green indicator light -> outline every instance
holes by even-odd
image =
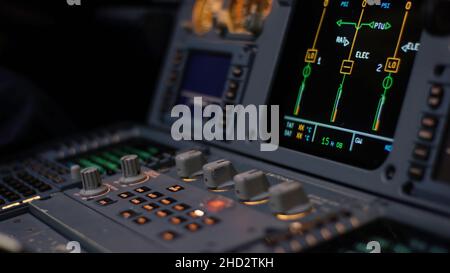
[[[126,150],[136,154],[144,159],[148,159],[152,157],[153,156],[149,153],[145,151],[131,147],[125,147]]]
[[[91,156],[90,159],[95,162],[111,170],[117,171],[118,170],[118,166],[117,165],[106,160],[100,157],[96,156]]]
[[[107,159],[118,164],[120,164],[120,158],[111,153],[107,152],[103,152],[105,153],[102,153],[102,156]]]
[[[159,153],[159,149],[158,149],[154,147],[149,147],[147,150],[153,155],[154,155],[158,153]]]
[[[105,169],[101,166],[87,159],[80,159],[79,162],[79,164],[86,168],[93,167],[97,168],[101,173],[105,173]]]

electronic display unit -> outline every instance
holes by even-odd
[[[422,30],[420,17],[421,1],[355,0],[322,0],[320,1],[301,1],[291,22],[290,29],[273,86],[270,104],[280,106],[280,145],[284,147],[345,163],[367,169],[374,169],[380,166],[386,159],[393,147],[396,128],[416,54],[420,48],[420,39]]]
[[[188,52],[188,58],[185,65],[184,72],[185,70],[180,86],[179,97],[176,104],[184,104],[189,106],[193,106],[193,101],[194,97],[202,97],[202,100],[205,105],[214,104],[222,104],[222,96],[226,86],[231,63],[232,56],[230,54],[196,50],[195,50]]]

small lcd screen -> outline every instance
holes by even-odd
[[[393,148],[393,139],[415,57],[420,48],[420,40],[422,28],[420,20],[421,1],[415,0],[346,0],[299,1],[290,26],[290,30],[276,77],[272,93],[271,104],[280,104],[281,116],[280,146],[368,169],[375,169],[383,163]]]
[[[224,92],[231,63],[231,56],[232,55],[212,52],[196,51],[190,51],[184,69],[184,75],[181,83],[178,104],[192,105],[194,97],[202,97],[203,103],[204,105],[211,104],[220,104],[223,92]]]

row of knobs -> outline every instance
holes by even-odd
[[[182,178],[191,178],[203,174],[203,180],[207,188],[214,190],[219,190],[228,188],[234,185],[235,194],[240,200],[249,202],[269,199],[269,205],[275,213],[290,214],[302,213],[311,209],[311,205],[301,183],[294,181],[289,181],[281,183],[271,187],[265,173],[259,170],[252,170],[241,173],[237,173],[232,163],[228,160],[220,160],[205,164],[206,160],[202,152],[197,150],[193,150],[177,155],[175,159],[177,174]]]
[[[108,191],[108,187],[103,184],[99,170],[95,167],[91,167],[81,170],[78,165],[71,166],[71,172],[72,180],[77,181],[81,180],[82,184],[82,188],[80,192],[81,196],[88,197],[97,196],[103,194]],[[120,159],[122,172],[122,176],[119,181],[122,184],[127,185],[131,184],[138,183],[146,179],[145,174],[141,171],[141,167],[139,159],[137,155],[126,155]]]

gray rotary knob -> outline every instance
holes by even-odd
[[[301,183],[294,181],[287,181],[289,182],[284,182],[277,185],[273,186],[269,189],[269,205],[272,210],[276,213],[287,214],[295,214],[305,212],[311,209],[311,204],[305,192]]]
[[[233,178],[236,174],[236,171],[230,161],[222,159],[222,160],[215,161],[207,164],[203,166],[203,172],[204,182],[207,187],[211,189],[218,189],[223,188],[229,186],[234,183]]]
[[[234,176],[235,187],[235,191],[236,195],[240,200],[245,201],[257,201],[266,199],[268,196],[268,192],[270,185],[264,172],[257,170],[251,170],[246,172],[241,173]]]
[[[189,178],[197,175],[201,173],[202,167],[206,161],[204,156],[202,152],[197,150],[192,150],[179,154],[175,158],[176,168],[178,176],[182,178]]]
[[[84,169],[81,172],[82,189],[80,192],[81,195],[85,197],[90,197],[100,195],[106,192],[108,188],[102,182],[100,174],[97,168],[93,167],[88,168]]]
[[[142,173],[139,158],[137,155],[126,155],[121,158],[121,162],[122,176],[120,180],[121,184],[131,184],[140,182],[146,179],[146,175]]]

